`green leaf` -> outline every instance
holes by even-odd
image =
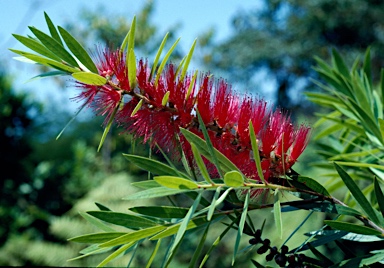
[[[198,70],[196,70],[193,75],[188,88],[185,98],[185,103],[188,100],[190,95],[191,95],[193,87],[194,87],[196,79],[198,74]]]
[[[384,218],[384,196],[377,179],[375,176],[374,181],[374,186],[375,194],[379,207],[380,210]]]
[[[182,221],[178,230],[172,246],[170,250],[171,256],[172,254],[181,241],[188,227],[188,225],[192,218],[198,206],[199,206],[202,193],[202,191],[201,191],[190,208],[187,214]]]
[[[167,228],[164,226],[153,226],[155,227],[151,227],[144,229],[143,229],[129,233],[126,234],[117,238],[101,244],[99,245],[101,248],[104,247],[116,246],[128,243],[137,241],[151,236]]]
[[[63,28],[59,26],[58,28],[61,35],[66,44],[69,49],[73,54],[89,71],[93,73],[98,74],[98,70],[95,64],[88,53],[87,52],[79,42],[68,32]]]
[[[190,143],[192,150],[193,156],[194,154],[194,159],[203,177],[208,183],[213,185],[214,183],[211,179],[207,169],[201,156],[195,144],[194,143]]]
[[[166,43],[169,33],[166,33],[166,34],[163,39],[158,50],[156,55],[155,58],[154,62],[151,69],[151,73],[149,78],[149,82],[151,80],[157,67],[158,62],[161,55],[163,49]]]
[[[136,16],[134,16],[134,17],[131,24],[129,32],[128,42],[127,46],[127,50],[128,54],[131,50],[134,50],[135,35],[136,25]]]
[[[248,208],[250,197],[250,191],[248,188],[247,192],[243,207],[243,210],[241,214],[240,220],[238,226],[238,230],[235,243],[233,256],[232,259],[232,267],[234,264],[235,260],[238,250],[240,242],[241,237],[243,233],[245,223],[247,216]]]
[[[209,249],[205,255],[203,259],[200,264],[199,268],[202,268],[209,257],[211,253],[218,245],[223,238],[228,232],[231,229],[235,222],[231,221],[233,222],[218,236]]]
[[[321,260],[324,266],[322,267],[329,267],[334,264],[331,260],[324,255],[309,243],[307,244],[311,252],[320,260]]]
[[[207,215],[207,220],[209,221],[211,220],[216,207],[218,204],[217,200],[219,195],[221,191],[221,187],[218,187],[216,190],[214,195],[210,206]],[[228,188],[227,190],[229,194],[229,189],[233,189],[232,188]]]
[[[324,220],[324,223],[331,227],[335,229],[340,230],[346,231],[359,234],[368,235],[383,235],[380,231],[364,226],[354,224],[345,222],[330,220]]]
[[[283,233],[282,229],[283,225],[282,220],[281,210],[279,194],[278,188],[274,194],[275,196],[274,203],[273,207],[275,224],[277,232],[279,238],[282,239],[282,235]]]
[[[298,176],[297,179],[300,182],[304,184],[309,188],[318,193],[325,196],[330,196],[330,195],[326,189],[319,183],[315,180],[311,178],[303,176]]]
[[[118,257],[124,253],[124,252],[135,244],[136,243],[132,242],[122,246],[114,252],[107,257],[101,262],[99,263],[97,267],[102,267],[109,263],[110,262],[114,259]]]
[[[99,219],[112,224],[123,226],[129,228],[143,228],[150,227],[158,225],[157,223],[151,220],[141,217],[124,213],[115,212],[111,211],[88,211],[87,213],[92,216]]]
[[[126,232],[106,232],[102,233],[97,233],[84,235],[78,236],[68,239],[68,241],[70,241],[80,243],[89,243],[94,244],[103,243],[122,236],[126,234]]]
[[[117,232],[114,229],[97,219],[93,217],[86,213],[80,212],[79,213],[80,215],[90,223],[96,227],[106,232]]]
[[[162,241],[160,238],[157,242],[155,247],[148,261],[147,260],[146,268],[150,268],[153,261],[155,257],[156,256],[161,244],[161,240]]]
[[[95,202],[95,205],[102,211],[110,211],[112,210],[107,207],[97,202]]]
[[[22,36],[21,35],[13,34],[14,37],[21,43],[25,46],[38,53],[48,58],[58,61],[60,61],[60,58],[58,57],[39,42],[33,39]]]
[[[161,188],[163,187],[156,182],[157,181],[151,180],[144,180],[146,181],[132,182],[131,185],[133,186],[144,189],[159,188],[159,187]]]
[[[64,72],[71,73],[79,72],[79,69],[64,64],[57,61],[53,60],[37,55],[22,51],[11,49],[10,50],[10,51],[23,56],[35,62],[46,66],[51,67]]]
[[[170,93],[170,91],[167,91],[164,95],[162,99],[162,106],[166,106],[168,102]]]
[[[45,19],[51,35],[54,39],[62,45],[62,41],[58,32],[56,29],[56,28],[46,12],[44,12]]]
[[[127,61],[128,77],[130,89],[132,91],[136,86],[136,57],[133,49],[132,48],[129,52],[129,57]]]
[[[90,85],[94,85],[99,86],[104,85],[107,83],[107,79],[104,77],[94,73],[86,72],[77,72],[72,74],[72,76],[77,80],[83,83]]]
[[[380,222],[374,210],[369,202],[361,191],[353,180],[340,166],[335,163],[334,162],[335,167],[341,178],[344,182],[347,187],[362,209],[364,210],[367,215],[374,223],[379,224],[380,224]]]
[[[130,210],[137,213],[153,217],[162,218],[184,218],[189,210],[186,208],[179,207],[163,206],[144,206],[142,207],[135,207],[128,209]]]
[[[266,181],[265,181],[262,169],[259,151],[258,144],[255,133],[253,125],[251,119],[249,122],[249,131],[251,142],[254,159],[259,177],[264,184],[266,184]]]
[[[242,175],[242,174],[237,171],[230,171],[224,174],[224,182],[227,186],[236,188],[237,187],[245,186],[244,185],[244,179]]]
[[[113,123],[114,119],[115,116],[118,110],[120,105],[121,100],[121,98],[119,102],[114,109],[113,113],[111,115],[107,124],[107,125],[104,130],[98,147],[97,152],[99,152],[106,138]]]
[[[178,177],[172,176],[156,176],[158,177],[154,177],[154,180],[161,185],[172,189],[197,189],[198,187],[198,185],[194,182],[193,181]]]
[[[205,157],[211,162],[215,161],[213,160],[211,155],[209,151],[207,143],[201,138],[195,134],[185,129],[181,128],[180,129],[181,131],[184,136],[188,141],[190,143],[194,143],[200,154],[201,154]],[[217,150],[218,149],[213,148],[215,153],[215,157],[216,157],[219,163],[221,169],[225,172],[227,172],[235,170],[240,172],[240,171],[227,157]]]
[[[199,239],[199,243],[195,250],[194,255],[193,255],[189,265],[189,268],[193,268],[196,267],[196,263],[203,249],[207,236],[210,225],[210,223],[208,223],[202,236],[200,240]]]
[[[302,203],[301,201],[297,201],[297,203],[295,203],[290,206],[286,206],[282,208],[282,212],[294,211],[298,209],[302,209],[315,211],[319,212],[332,213],[342,215],[347,215],[355,217],[357,216],[361,216],[360,212],[352,208],[336,204],[334,204],[327,202],[322,202]]]
[[[127,200],[132,200],[141,199],[152,198],[161,197],[178,194],[183,193],[190,191],[191,190],[181,190],[171,189],[164,187],[155,187],[157,188],[153,188],[138,192],[122,199]]]
[[[75,114],[71,119],[64,127],[57,136],[56,139],[57,140],[59,139],[64,132],[68,127],[75,119],[78,115],[86,106],[87,105],[82,105],[81,107]],[[85,103],[87,103],[86,101]]]
[[[26,82],[26,83],[29,82],[36,80],[42,79],[44,78],[56,76],[61,76],[68,75],[68,73],[67,72],[59,71],[48,71],[50,72],[43,73],[38,75],[31,78],[27,81]]]
[[[189,65],[195,48],[197,40],[195,39],[190,49],[188,54],[187,55],[183,68],[180,79],[180,81],[183,81],[187,72],[188,68]]]
[[[80,67],[76,61],[72,56],[59,42],[43,32],[33,27],[29,27],[29,28],[45,47],[53,53],[58,57],[69,64],[76,67]]]
[[[181,176],[185,178],[189,178],[187,175],[178,170],[171,167],[156,160],[145,157],[135,155],[127,154],[123,154],[124,157],[129,161],[140,168],[151,173],[158,175],[160,175]]]
[[[157,86],[160,75],[164,68],[170,56],[175,48],[177,44],[180,40],[180,38],[178,38],[169,50],[162,61],[157,71],[157,72],[154,85]]]

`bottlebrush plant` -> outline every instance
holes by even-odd
[[[122,127],[123,131],[150,145],[153,150],[163,154],[166,163],[132,154],[123,154],[126,159],[154,176],[132,184],[142,190],[126,198],[131,200],[183,195],[191,199],[190,207],[182,207],[175,202],[170,206],[131,207],[128,212],[115,212],[98,203],[99,210],[81,214],[85,219],[99,228],[100,232],[70,238],[74,242],[89,244],[75,259],[110,252],[98,266],[103,266],[123,254],[134,254],[140,244],[149,241],[153,251],[147,262],[147,268],[152,265],[168,267],[177,253],[184,238],[196,235],[201,235],[194,254],[189,258],[189,267],[204,267],[212,254],[221,254],[214,250],[228,233],[234,232],[232,262],[234,266],[237,254],[248,254],[251,262],[257,267],[264,267],[255,257],[266,253],[265,262],[283,267],[324,267],[350,265],[368,265],[383,261],[384,249],[371,249],[366,252],[354,252],[344,246],[343,241],[362,243],[383,242],[384,197],[380,185],[383,181],[381,161],[384,143],[383,112],[383,82],[376,88],[372,84],[368,51],[363,68],[358,69],[358,61],[350,71],[335,51],[332,66],[319,59],[317,69],[327,84],[319,84],[327,93],[308,93],[310,100],[335,110],[320,119],[318,125],[328,120],[334,124],[322,132],[322,136],[333,135],[346,147],[328,148],[332,158],[333,181],[340,181],[349,192],[344,202],[333,197],[321,183],[309,177],[298,174],[292,168],[307,145],[310,135],[310,127],[304,124],[295,127],[287,112],[269,107],[265,101],[248,95],[241,96],[233,91],[229,83],[210,74],[188,70],[196,42],[192,46],[185,58],[177,65],[168,61],[179,40],[163,56],[163,50],[167,40],[165,35],[152,64],[146,59],[137,59],[134,52],[135,18],[127,35],[117,50],[99,49],[93,59],[76,39],[62,27],[56,27],[45,13],[49,34],[30,26],[33,36],[13,35],[16,39],[35,53],[10,49],[24,60],[50,67],[56,70],[38,76],[43,77],[71,75],[80,92],[74,99],[82,104],[79,109],[90,108],[98,115],[105,117],[103,134],[100,141],[99,150],[113,124]],[[286,245],[315,212],[322,214],[333,220],[321,220],[322,227],[305,234],[307,238],[290,250]],[[308,216],[295,222],[293,231],[287,234],[283,230],[288,223],[283,221],[282,212],[310,211]],[[262,209],[272,209],[276,232],[263,234],[264,224],[256,212]],[[318,248],[336,244],[343,256],[334,260],[325,256]],[[355,177],[362,174],[370,184],[368,190],[361,191]],[[342,166],[353,167],[354,174],[350,176]],[[277,235],[279,243],[274,246],[269,238]],[[208,236],[216,235],[210,246]],[[213,231],[213,225],[218,226],[219,234]],[[248,247],[243,243],[248,235]],[[165,249],[159,246],[167,242]],[[180,161],[183,168],[176,167]],[[195,232],[202,229],[202,234]]]

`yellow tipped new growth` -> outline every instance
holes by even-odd
[[[167,91],[164,95],[162,101],[162,106],[166,106],[168,102],[170,93],[170,91]]]

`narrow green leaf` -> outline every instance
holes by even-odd
[[[136,106],[135,107],[130,116],[133,117],[138,111],[142,106],[143,102],[143,99],[140,99],[140,100]]]
[[[102,211],[112,211],[112,210],[105,206],[97,202],[95,202],[95,205]]]
[[[371,85],[372,87],[372,78],[371,63],[370,48],[369,46],[366,50],[364,59],[363,68],[365,74],[368,79],[370,87]]]
[[[235,246],[234,247],[234,251],[232,259],[232,267],[234,264],[235,260],[238,250],[240,244],[240,240],[243,233],[244,227],[245,222],[247,217],[248,208],[250,197],[250,192],[248,188],[244,203],[243,210],[241,214],[240,220],[238,226],[238,230],[236,238]]]
[[[368,235],[378,235],[383,236],[384,234],[383,234],[379,231],[368,227],[354,224],[345,222],[330,220],[324,220],[324,223],[331,227],[335,229],[340,230],[346,231],[359,234]]]
[[[59,26],[58,28],[61,35],[66,44],[69,49],[78,60],[83,65],[91,72],[95,74],[98,74],[98,70],[95,64],[88,53],[80,43],[68,32],[63,28]]]
[[[83,212],[79,212],[80,215],[90,223],[96,227],[106,232],[117,232],[114,229],[97,219],[93,217],[88,214]]]
[[[128,54],[131,50],[134,50],[135,35],[136,25],[136,16],[134,16],[130,27],[128,41],[127,46],[127,50]]]
[[[297,204],[293,204],[290,206],[285,206],[282,208],[282,212],[286,212],[293,211],[300,209],[310,210],[319,212],[332,213],[342,215],[347,215],[355,217],[363,215],[361,214],[362,213],[350,207],[342,206],[337,204],[333,204],[328,202],[322,202],[302,203],[301,201],[297,201]]]
[[[154,177],[154,180],[161,185],[172,189],[197,189],[198,187],[198,185],[194,182],[193,181],[178,177],[172,176],[156,176],[158,177]]]
[[[211,204],[209,208],[209,210],[207,214],[207,220],[209,221],[211,220],[216,207],[217,207],[218,203],[217,200],[219,195],[221,191],[221,187],[218,187],[216,190],[212,200]],[[231,189],[230,187],[229,189]]]
[[[374,223],[379,224],[380,224],[380,222],[374,210],[369,202],[361,191],[353,180],[340,166],[335,163],[334,162],[335,167],[341,178],[355,199],[368,216]]]
[[[186,208],[179,207],[163,206],[144,206],[142,207],[135,207],[128,209],[130,210],[136,213],[137,213],[148,216],[160,218],[184,218],[189,210]]]
[[[378,181],[376,177],[374,179],[374,186],[375,194],[379,207],[380,210],[384,218],[384,196]]]
[[[129,56],[127,60],[128,77],[129,81],[130,90],[132,91],[136,86],[136,69],[137,71],[136,64],[136,57],[133,49],[132,48],[129,52]]]
[[[87,243],[94,244],[103,243],[122,236],[126,234],[126,232],[105,232],[103,233],[96,233],[78,236],[68,239],[68,241],[70,241],[80,243]]]
[[[237,187],[245,186],[244,185],[244,179],[242,175],[242,174],[237,171],[230,171],[224,174],[224,182],[227,186],[236,188]]]
[[[9,50],[26,58],[31,60],[37,63],[62,71],[69,73],[79,72],[80,70],[79,68],[75,68],[57,61],[53,60],[37,55],[22,51],[11,49]]]
[[[251,142],[254,159],[259,177],[264,184],[266,184],[263,173],[261,163],[258,145],[258,141],[257,141],[253,125],[251,119],[249,122],[249,131]]]
[[[116,246],[124,244],[138,241],[138,240],[146,238],[151,236],[159,232],[160,232],[166,228],[165,226],[153,226],[155,227],[151,227],[144,229],[143,229],[129,233],[117,238],[101,244],[99,245],[101,248],[104,247]]]
[[[163,239],[159,239],[157,242],[155,247],[148,261],[147,260],[146,268],[150,268],[152,263],[153,263],[153,261],[155,257],[156,256],[161,244],[162,240]]]
[[[257,268],[264,268],[266,267],[255,260],[251,259],[252,264]]]
[[[194,143],[200,153],[201,154],[211,162],[213,163],[213,160],[211,155],[210,152],[207,147],[208,147],[207,143],[201,138],[195,134],[186,129],[180,128],[181,131],[184,136],[188,141],[190,143]],[[228,158],[216,149],[214,148],[215,155],[220,165],[221,169],[225,172],[227,172],[235,170],[239,172],[241,172]]]
[[[300,182],[304,184],[311,189],[316,192],[325,196],[330,196],[330,195],[326,189],[319,183],[315,180],[311,178],[303,176],[298,176],[297,179]]]
[[[223,178],[223,176],[221,168],[219,164],[219,161],[215,152],[215,149],[210,138],[204,122],[199,112],[200,111],[196,111],[199,124],[201,131],[202,131],[209,154],[210,154],[212,163],[215,165],[218,172],[221,178]],[[203,153],[200,151],[199,149],[200,153]],[[195,145],[197,145],[196,142]]]
[[[181,81],[183,81],[186,75],[190,62],[192,58],[193,53],[196,45],[197,40],[195,39],[186,57],[186,58],[181,75],[180,80]]]
[[[46,48],[56,55],[61,59],[72,66],[79,67],[78,63],[76,61],[72,56],[59,42],[43,32],[33,27],[29,27],[29,28],[33,33],[40,41]]]
[[[203,249],[205,241],[206,241],[207,236],[210,225],[210,223],[208,223],[200,240],[199,239],[199,243],[195,250],[194,255],[193,255],[189,265],[189,268],[193,268],[196,267],[196,263]]]
[[[126,200],[130,200],[143,199],[152,198],[161,197],[178,194],[183,193],[190,191],[191,190],[181,190],[171,189],[164,187],[155,187],[157,188],[152,188],[142,191],[138,192],[122,199]]]
[[[86,105],[82,105],[81,107],[75,114],[71,119],[64,127],[57,136],[56,139],[57,140],[59,139],[64,132],[75,119],[80,112],[86,107]]]
[[[102,267],[109,263],[110,262],[114,259],[118,257],[135,244],[136,243],[132,242],[127,244],[126,244],[122,246],[114,252],[107,257],[101,262],[96,266],[98,267]]]
[[[278,188],[274,194],[275,198],[274,199],[274,204],[273,208],[274,212],[274,216],[275,224],[277,232],[279,238],[282,239],[282,235],[283,233],[282,229],[283,225],[282,221],[281,208],[279,194]]]
[[[117,104],[111,116],[110,117],[106,127],[105,128],[103,133],[98,147],[97,152],[99,152],[106,138],[113,123],[114,119],[115,116],[118,110],[120,105],[119,104],[121,103]]]
[[[63,45],[62,41],[58,32],[56,29],[56,28],[46,12],[44,12],[45,19],[50,33],[53,38],[62,45]]]
[[[131,185],[133,186],[144,189],[158,188],[162,188],[163,187],[156,182],[157,181],[151,180],[144,180],[146,181],[132,182]]]
[[[21,43],[25,46],[38,53],[48,58],[58,61],[60,61],[60,58],[58,57],[39,42],[33,39],[19,35],[15,34],[12,35]]]
[[[123,226],[129,228],[143,228],[152,227],[158,225],[157,223],[153,221],[146,218],[141,217],[124,213],[115,212],[111,211],[88,211],[87,213],[92,216],[99,219],[112,224]]]
[[[384,166],[382,165],[368,163],[354,162],[342,162],[336,161],[335,164],[342,166],[360,167],[361,168],[374,168],[382,170],[384,170]]]
[[[124,157],[129,161],[140,168],[147,171],[151,172],[152,174],[159,175],[181,176],[185,178],[189,178],[187,175],[159,161],[149,158],[135,155],[127,154],[123,154]]]
[[[233,222],[218,236],[209,249],[205,255],[203,259],[200,264],[199,268],[202,268],[209,257],[212,251],[217,247],[220,242],[228,232],[233,226],[235,222],[231,221]]]
[[[81,251],[80,250],[80,254],[84,254],[77,257],[69,259],[68,261],[73,261],[77,260],[90,256],[94,255],[99,254],[105,253],[113,249],[112,247],[106,248],[98,248],[98,246],[99,245],[95,244]]]
[[[107,79],[104,77],[94,73],[86,72],[77,72],[72,74],[72,76],[77,80],[81,82],[86,84],[91,85],[101,86],[106,84],[107,83]]]
[[[160,75],[164,68],[168,60],[176,46],[180,40],[180,38],[178,38],[169,50],[162,61],[157,71],[157,72],[154,85],[157,86]]]
[[[43,73],[38,75],[31,78],[24,83],[26,83],[37,80],[49,77],[57,76],[61,76],[68,75],[68,73],[67,72],[59,71],[48,71],[50,72]]]
[[[196,70],[193,75],[192,78],[191,82],[190,83],[185,97],[185,101],[187,101],[188,100],[190,95],[191,95],[193,87],[194,87],[196,79],[198,74],[198,70]]]
[[[207,169],[201,156],[199,151],[194,143],[190,143],[194,157],[194,159],[203,177],[208,183],[213,185],[214,183],[211,179]]]
[[[309,243],[307,244],[311,252],[320,260],[321,260],[324,266],[322,267],[329,267],[334,264],[331,260],[324,255]]]
[[[181,223],[170,251],[172,255],[172,253],[177,246],[178,246],[182,239],[187,229],[189,223],[198,206],[199,206],[202,193],[201,191],[190,208],[187,214]]]
[[[162,51],[166,43],[169,33],[166,33],[166,34],[163,39],[161,43],[159,48],[155,57],[155,59],[152,66],[150,75],[149,80],[149,82],[152,78],[154,74],[157,67],[158,62],[160,58]]]
[[[167,91],[164,95],[162,101],[162,106],[166,106],[168,102],[170,93],[170,91]]]

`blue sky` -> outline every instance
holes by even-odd
[[[47,12],[56,25],[62,25],[68,21],[75,21],[79,14],[82,8],[94,10],[101,5],[107,9],[108,14],[114,13],[126,16],[129,21],[136,14],[145,3],[145,1],[121,0],[113,0],[105,1],[97,0],[87,1],[65,0],[56,0],[52,1],[44,0],[3,0],[0,12],[0,48],[2,51],[0,59],[5,59],[9,64],[10,70],[15,78],[15,89],[28,87],[38,99],[43,101],[56,95],[45,89],[57,86],[46,81],[43,87],[41,81],[33,82],[23,85],[28,78],[38,74],[32,68],[23,63],[18,63],[11,59],[14,55],[6,49],[11,48],[22,48],[14,40],[11,36],[12,33],[23,34],[30,33],[27,26],[32,25],[40,29],[46,29],[43,12]],[[178,0],[155,0],[155,9],[153,18],[153,22],[159,27],[160,31],[164,32],[173,25],[177,23],[182,24],[178,32],[181,38],[180,44],[183,48],[187,49],[198,35],[213,26],[216,31],[216,40],[223,40],[231,34],[231,19],[237,10],[247,10],[257,8],[259,1],[253,0],[241,0],[236,1],[224,0],[190,0],[186,1]],[[38,93],[33,89],[39,87]]]

